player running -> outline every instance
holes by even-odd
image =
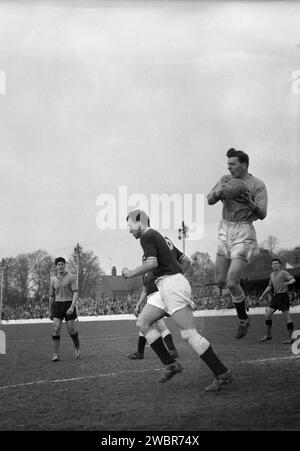
[[[151,347],[165,366],[164,373],[159,382],[164,382],[170,379],[176,374],[182,371],[181,365],[172,358],[166,348],[159,332],[153,327],[153,323],[164,316],[166,310],[180,329],[181,336],[193,349],[208,366],[214,374],[215,378],[212,384],[205,388],[206,391],[215,391],[220,390],[221,386],[232,382],[232,375],[215,354],[209,342],[197,332],[193,312],[194,304],[191,298],[191,288],[189,283],[182,273],[180,266],[173,256],[169,247],[162,235],[157,231],[150,228],[150,222],[146,213],[140,210],[133,210],[127,217],[130,232],[136,239],[140,239],[146,261],[142,265],[132,270],[123,269],[123,277],[130,278],[145,274],[152,270],[162,300],[164,305],[164,309],[159,308],[147,302],[137,320],[137,325],[145,336]]]
[[[134,315],[138,316],[141,310],[142,305],[146,302],[165,311],[165,306],[161,298],[159,291],[155,282],[155,277],[152,271],[150,271],[143,275],[143,290],[134,311]],[[167,327],[164,320],[162,318],[153,324],[157,329],[161,335],[170,355],[175,359],[178,357],[178,353],[175,347],[171,333]],[[190,259],[174,246],[170,238],[164,237],[166,242],[170,249],[175,259],[178,263],[181,269],[182,273],[185,273],[189,267],[191,263]],[[144,351],[147,341],[141,330],[139,335],[137,352],[134,353],[127,356],[131,359],[140,360],[144,358]],[[143,255],[143,262],[145,261],[145,257]],[[166,311],[166,316],[171,316],[167,313]]]
[[[222,218],[219,225],[218,234],[218,246],[216,258],[216,281],[219,286],[227,286],[230,291],[234,305],[236,309],[239,320],[239,326],[236,335],[237,340],[243,337],[247,334],[249,324],[249,319],[246,311],[245,300],[245,294],[240,284],[241,277],[251,257],[258,253],[258,248],[255,229],[252,223],[258,219],[263,220],[267,214],[267,191],[264,183],[253,175],[248,173],[249,159],[248,155],[244,152],[240,150],[236,150],[232,148],[228,150],[227,154],[228,160],[228,169],[231,175],[223,175],[207,196],[208,204],[213,205],[220,201],[223,203]],[[240,195],[234,199],[225,198],[223,191],[225,184],[233,178],[241,179],[246,184],[248,191]]]

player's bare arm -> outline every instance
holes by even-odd
[[[293,278],[283,284],[286,286],[289,286],[294,284],[296,281],[297,280]]]
[[[74,310],[74,309],[76,306],[78,299],[78,293],[77,291],[73,293],[73,298],[72,303],[68,310],[67,309],[67,314],[72,314]]]
[[[127,269],[123,269],[122,274],[122,275],[125,279],[128,278],[132,278],[141,275],[143,275],[152,270],[156,268],[158,265],[156,258],[150,258],[152,259],[147,259],[143,264],[136,268],[132,270]]]
[[[264,291],[260,297],[259,300],[262,300],[266,294],[267,294],[272,291],[272,286],[268,285],[268,286]]]

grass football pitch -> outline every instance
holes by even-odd
[[[73,346],[63,323],[61,339],[61,361],[53,364],[51,346],[52,324],[1,325],[1,329],[6,333],[7,353],[0,356],[0,431],[137,431],[300,430],[300,354],[293,354],[291,346],[281,343],[288,335],[281,315],[273,315],[273,341],[259,345],[258,340],[264,333],[264,316],[253,315],[248,335],[240,341],[234,338],[238,320],[234,316],[196,317],[197,328],[209,340],[221,360],[232,370],[235,382],[216,393],[207,393],[202,389],[212,381],[212,375],[206,366],[180,337],[178,330],[171,319],[166,320],[180,355],[179,360],[185,370],[165,384],[158,383],[162,366],[151,349],[146,347],[144,360],[134,362],[126,356],[136,350],[138,336],[134,320],[78,322],[82,354],[79,360],[74,359]],[[295,329],[300,329],[300,314],[293,314]]]

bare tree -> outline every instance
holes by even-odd
[[[279,245],[279,241],[277,237],[270,235],[263,241],[261,247],[270,251],[270,253],[274,254]]]
[[[206,284],[213,284],[215,279],[215,266],[209,254],[197,251],[191,257],[192,263],[189,269],[185,275],[190,282],[192,286],[202,286],[202,287]]]
[[[30,290],[34,299],[38,301],[48,298],[49,292],[51,271],[53,270],[54,263],[51,255],[47,251],[43,250],[38,250],[28,255],[30,270]]]
[[[98,257],[91,251],[86,251],[80,248],[79,261],[78,275],[79,287],[79,293],[80,297],[85,297],[94,296],[95,292],[97,286],[101,280],[102,275],[104,275],[104,271],[101,269]],[[77,255],[75,251],[74,251],[71,256],[68,263],[68,267],[73,274],[77,274]]]
[[[27,301],[29,293],[28,287],[29,269],[29,262],[27,254],[19,254],[18,256],[10,260],[11,263],[9,272],[8,277],[10,281],[10,287],[15,301],[20,301],[23,303]]]

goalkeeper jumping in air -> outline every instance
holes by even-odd
[[[219,201],[223,202],[222,218],[219,225],[218,234],[218,245],[216,259],[216,281],[219,286],[228,286],[239,320],[239,325],[236,335],[237,340],[244,337],[247,333],[250,324],[245,305],[245,294],[240,284],[241,277],[251,257],[258,254],[258,246],[253,222],[259,219],[263,220],[267,214],[267,204],[268,198],[265,184],[248,172],[249,157],[245,152],[231,148],[227,151],[229,175],[223,175],[207,196],[208,204],[213,205]]]

